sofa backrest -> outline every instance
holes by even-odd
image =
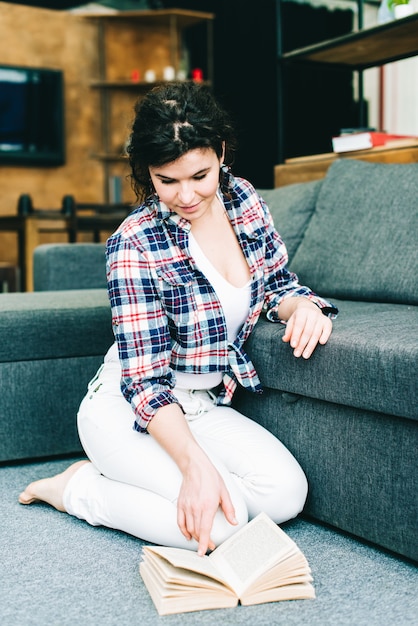
[[[64,243],[60,244],[44,244],[37,247],[34,252],[34,291],[49,291],[79,289],[89,289],[106,288],[105,244],[99,243]]]
[[[305,231],[314,212],[318,195],[322,184],[322,180],[303,183],[297,183],[278,188],[258,191],[267,204],[272,215],[276,228],[280,234],[286,245],[290,263],[302,241]]]
[[[418,304],[417,262],[418,258],[417,234],[418,230],[418,164],[391,164],[373,163],[348,159],[340,159],[333,163],[320,187],[314,212],[307,225],[303,238],[292,259],[290,266],[302,282],[321,294],[350,300],[378,301],[409,304]]]

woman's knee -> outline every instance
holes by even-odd
[[[236,525],[231,524],[227,521],[223,512],[219,509],[214,519],[212,530],[211,537],[217,547],[219,545],[247,524],[249,517],[247,508],[244,503],[235,506],[235,517],[237,521]]]
[[[282,523],[297,516],[302,511],[306,501],[308,490],[308,485],[306,477],[302,469],[296,461],[289,466],[267,476],[256,485],[247,486],[247,504],[250,518],[254,517],[261,511],[265,512],[271,519],[277,523]]]
[[[294,518],[301,513],[304,507],[308,492],[308,484],[306,476],[302,469],[299,465],[295,465],[295,467],[277,480],[276,486],[271,495],[269,504],[271,507],[271,511],[270,515],[276,523],[281,523]]]

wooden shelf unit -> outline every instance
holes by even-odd
[[[156,85],[162,83],[164,68],[171,65],[176,75],[181,70],[185,31],[199,24],[206,23],[206,41],[202,41],[202,46],[206,46],[206,70],[205,81],[213,83],[213,36],[212,27],[214,14],[204,12],[179,9],[160,9],[162,10],[126,11],[109,14],[88,14],[85,18],[96,22],[98,31],[98,75],[89,85],[100,92],[101,137],[92,156],[102,162],[104,176],[103,199],[106,203],[132,200],[130,187],[126,183],[128,171],[127,160],[123,155],[124,149],[133,115],[135,101]],[[122,198],[112,198],[112,180],[118,176],[122,181],[125,191]],[[145,72],[151,69],[155,72],[156,79],[153,83],[144,80]]]

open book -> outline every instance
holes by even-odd
[[[159,614],[163,615],[201,610],[234,607],[239,603],[249,605],[283,600],[306,599],[315,597],[310,568],[305,557],[293,540],[265,514],[261,513],[207,556],[199,557],[196,552],[179,548],[147,546],[143,548],[140,572]]]

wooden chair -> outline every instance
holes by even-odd
[[[128,203],[82,203],[76,202],[72,196],[69,196],[68,203],[71,209],[70,242],[78,242],[78,233],[92,233],[93,237],[93,242],[97,243],[101,242],[101,234],[104,233],[108,234],[116,230],[121,223],[133,209],[132,205]]]
[[[18,200],[17,207],[17,215],[7,216],[0,216],[0,232],[13,232],[17,234],[18,252],[18,265],[21,281],[21,289],[28,291],[33,291],[33,250],[41,243],[40,238],[41,233],[66,233],[68,241],[71,241],[71,226],[73,222],[73,214],[74,208],[71,196],[64,196],[61,206],[57,209],[35,209],[30,194],[21,194]]]
[[[16,232],[18,240],[18,267],[21,279],[22,290],[33,291],[33,253],[36,247],[42,243],[41,238],[42,233],[65,233],[69,243],[79,242],[79,233],[92,233],[94,242],[101,242],[101,233],[112,233],[132,210],[132,205],[125,203],[77,203],[73,195],[64,195],[61,205],[58,209],[45,209],[35,208],[31,196],[27,194],[21,194],[18,200],[17,207],[17,215],[9,216],[0,216],[0,232]]]

